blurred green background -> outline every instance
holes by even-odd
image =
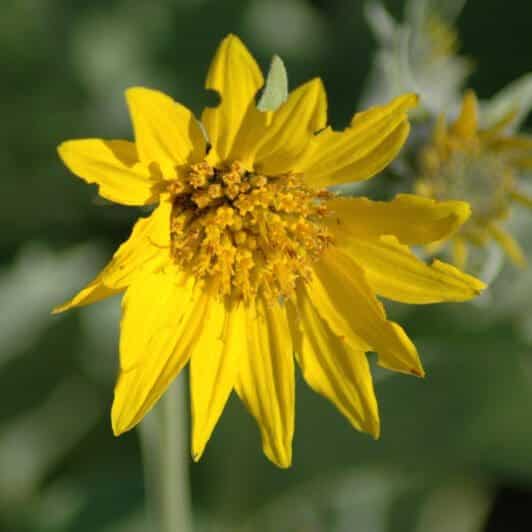
[[[242,37],[266,70],[272,53],[279,53],[286,62],[292,87],[318,74],[328,89],[331,123],[342,128],[355,110],[376,46],[363,16],[363,3],[353,0],[153,0],[145,3],[134,0],[2,0],[0,23],[1,108],[0,311],[0,530],[10,532],[146,532],[140,449],[135,431],[115,440],[111,432],[109,414],[116,371],[119,303],[116,299],[53,318],[48,312],[92,277],[128,235],[138,210],[108,204],[96,196],[95,190],[69,174],[55,154],[60,141],[78,137],[130,138],[131,132],[123,96],[124,89],[135,84],[159,88],[199,112],[211,99],[203,87],[206,70],[220,38],[232,31]],[[516,285],[511,277],[501,292],[507,297],[489,297],[475,305],[390,308],[392,314],[405,326],[420,349],[429,374],[425,381],[375,371],[383,428],[379,442],[354,431],[331,405],[298,382],[294,466],[285,472],[277,469],[262,456],[257,429],[239,402],[231,400],[200,463],[191,465],[193,503],[199,531],[470,532],[477,530],[508,532],[532,530],[529,509],[532,504],[532,325],[532,281],[525,271]],[[469,83],[485,98],[532,67],[531,1],[470,0],[458,22],[463,53],[475,59],[476,70]],[[400,16],[402,0],[385,2],[392,12]],[[520,241],[532,240],[532,232],[525,232]]]

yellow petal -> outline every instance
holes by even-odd
[[[454,233],[470,216],[470,208],[467,203],[459,201],[446,201],[438,202],[431,199],[413,195],[399,194],[391,201],[387,202],[373,201],[363,197],[353,198],[335,198],[327,203],[335,218],[331,220],[331,226],[341,239],[343,234],[363,239],[374,238],[383,235],[394,235],[404,244],[425,244],[445,238]]]
[[[195,287],[194,280],[178,274],[155,273],[142,276],[131,285],[124,296],[120,338],[120,361],[121,369],[115,389],[115,394],[112,410],[112,423],[114,434],[118,435],[134,427],[153,406],[187,362],[189,358],[191,349],[202,330],[208,301],[206,293]]]
[[[287,100],[273,115],[271,123],[261,140],[256,157],[256,163],[259,169],[267,174],[278,174],[292,170],[298,158],[308,146],[309,142],[317,131],[325,127],[327,119],[327,103],[325,90],[320,79],[316,78],[300,86],[290,94]]]
[[[175,166],[202,160],[206,151],[206,143],[199,126],[191,111],[162,92],[141,87],[134,87],[126,90],[126,97],[132,120],[135,134],[135,140],[140,160],[147,165],[154,162],[159,164],[165,178],[170,179],[175,178]]]
[[[294,367],[292,344],[285,308],[280,304],[270,304],[260,298],[246,310],[247,352],[242,353],[236,387],[237,393],[256,420],[260,429],[264,453],[273,463],[283,468],[289,467],[291,463],[294,426],[295,390]]]
[[[460,113],[457,119],[453,124],[451,128],[452,133],[463,138],[470,138],[476,135],[478,127],[478,104],[476,96],[472,90],[467,90],[464,96]]]
[[[53,314],[57,314],[63,312],[72,308],[92,304],[117,294],[123,290],[110,288],[104,285],[101,280],[101,276],[98,276],[93,280],[70,300],[67,302],[54,308],[52,312]]]
[[[454,265],[461,270],[465,269],[467,264],[468,256],[468,248],[467,244],[465,240],[462,236],[456,235],[452,240],[452,256]]]
[[[288,311],[296,355],[305,380],[313,390],[329,399],[356,429],[368,432],[375,438],[379,438],[380,424],[377,403],[373,387],[372,378],[366,354],[363,350],[353,350],[345,340],[334,333],[325,320],[320,317],[314,306],[311,293],[310,295],[301,283],[297,290],[297,306],[288,303]]]
[[[422,304],[449,301],[463,301],[471,299],[478,295],[485,287],[484,283],[448,264],[435,260],[428,266],[411,252],[407,246],[400,244],[393,236],[384,236],[375,241],[355,239],[350,239],[342,248],[348,255],[362,267],[369,283],[376,293],[389,299],[406,303]]]
[[[521,268],[525,267],[527,262],[523,250],[519,244],[509,233],[498,226],[492,223],[487,228],[490,234],[510,258],[515,265]]]
[[[437,117],[435,126],[433,134],[433,141],[438,151],[445,150],[448,137],[448,129],[445,114],[441,113]]]
[[[308,292],[318,311],[332,331],[356,351],[377,351],[379,365],[395,371],[422,376],[424,372],[415,347],[402,328],[396,323],[387,320],[382,304],[377,300],[360,267],[353,261],[339,250],[330,247],[314,266],[314,275],[308,287]]]
[[[135,145],[127,141],[94,139],[82,139],[63,142],[58,148],[58,152],[65,165],[75,174],[87,182],[97,184],[99,194],[103,197],[114,202],[126,205],[143,205],[153,203],[157,200],[162,188],[159,178],[154,174],[152,175],[148,167],[139,162]]]
[[[295,169],[304,173],[307,181],[313,186],[320,187],[367,179],[379,172],[393,160],[403,145],[409,133],[406,111],[417,104],[417,96],[409,94],[392,100],[389,104],[372,108],[362,113],[355,115],[350,126],[342,132],[337,132],[327,128],[314,138],[309,149],[298,164]]]
[[[528,195],[525,193],[521,191],[514,189],[513,188],[510,192],[510,196],[512,200],[524,206],[532,209],[532,196]]]
[[[241,356],[247,354],[245,316],[242,304],[234,303],[226,308],[225,304],[217,298],[209,303],[209,307],[205,320],[209,324],[198,337],[192,351],[190,363],[190,382],[192,421],[192,454],[195,461],[199,460],[230,395],[235,384],[238,367],[238,362]]]
[[[155,211],[148,217],[138,220],[134,227],[131,235],[127,241],[123,243],[115,253],[113,258],[98,276],[69,301],[55,308],[53,313],[63,312],[74,307],[87,305],[123,291],[136,277],[146,272],[152,272],[162,268],[169,263],[169,226],[171,206],[170,201],[163,201]]]
[[[509,166],[517,170],[528,170],[532,168],[532,136],[524,134],[520,135],[495,135],[491,138],[487,137],[486,132],[480,132],[483,133],[482,138],[485,142],[486,150],[495,153],[500,153]]]
[[[229,160],[234,142],[248,109],[255,104],[255,96],[264,83],[262,74],[256,62],[239,38],[234,35],[229,35],[221,43],[211,64],[206,81],[206,88],[217,91],[221,98],[221,102],[216,108],[206,108],[202,115],[202,121],[206,129],[210,141],[218,155],[222,161]]]
[[[111,261],[103,272],[103,281],[107,286],[115,288],[125,288],[139,275],[146,272],[154,272],[164,267],[170,263],[170,218],[172,206],[171,202],[164,200],[153,212],[149,217],[138,220],[129,239],[121,245],[115,253]]]

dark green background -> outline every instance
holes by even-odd
[[[202,88],[206,70],[219,40],[231,31],[240,35],[266,69],[272,53],[280,53],[288,68],[291,87],[319,75],[328,89],[330,120],[337,127],[345,126],[356,106],[375,46],[362,14],[362,2],[337,0],[279,2],[255,0],[114,1],[2,0],[0,23],[0,173],[1,177],[0,242],[0,477],[0,531],[75,532],[144,530],[126,523],[143,505],[142,471],[136,432],[114,439],[108,417],[116,368],[117,302],[51,319],[47,311],[93,275],[128,233],[140,210],[111,205],[97,199],[95,190],[69,174],[55,154],[61,140],[79,137],[131,137],[122,90],[134,84],[160,88],[198,112],[212,99]],[[233,530],[248,523],[250,530],[300,531],[337,530],[408,532],[415,530],[426,504],[436,494],[449,489],[468,505],[460,490],[487,497],[489,531],[532,530],[525,519],[532,500],[532,447],[530,365],[531,347],[517,331],[523,310],[510,307],[500,319],[485,319],[486,308],[445,306],[393,311],[411,334],[427,363],[429,376],[423,381],[403,376],[379,376],[377,384],[384,433],[378,442],[353,431],[333,407],[298,383],[294,468],[277,471],[261,454],[258,432],[241,405],[232,399],[200,463],[191,467],[194,506],[198,521],[208,530]],[[532,67],[532,4],[526,0],[470,0],[458,22],[463,52],[475,60],[476,70],[469,83],[485,98]],[[383,509],[371,497],[364,510],[382,516],[386,529],[362,520],[355,509],[374,487],[378,494],[391,488],[392,494]],[[402,1],[386,3],[399,16]],[[438,522],[454,514],[452,504]],[[69,434],[80,432],[69,444]]]

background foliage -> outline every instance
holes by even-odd
[[[0,259],[0,530],[15,532],[144,532],[142,475],[138,440],[135,431],[117,440],[111,434],[109,414],[117,360],[118,300],[53,318],[48,311],[93,276],[128,233],[139,212],[100,201],[93,188],[72,177],[57,159],[55,148],[64,139],[89,136],[128,138],[131,134],[123,96],[124,88],[136,84],[160,88],[197,111],[214,99],[202,89],[207,66],[220,39],[231,30],[241,36],[266,68],[273,53],[280,53],[287,66],[292,87],[318,74],[328,87],[330,120],[337,128],[345,125],[354,111],[370,66],[374,43],[364,18],[362,3],[354,0],[154,0],[145,3],[134,0],[3,0],[0,24],[2,192]],[[190,467],[196,516],[202,530],[412,532],[525,531],[532,494],[532,426],[530,422],[532,341],[531,275],[524,273],[517,291],[511,283],[504,286],[505,300],[489,297],[475,305],[426,307],[419,309],[392,308],[392,314],[405,325],[420,348],[429,373],[425,381],[375,371],[384,432],[379,442],[353,431],[333,408],[298,382],[297,423],[293,469],[278,471],[262,457],[257,429],[238,401],[231,401],[201,462]],[[528,0],[470,0],[458,22],[464,54],[474,58],[477,67],[469,83],[485,98],[532,67],[531,4]],[[399,17],[403,2],[395,0],[386,4]],[[532,238],[528,229],[522,242]]]

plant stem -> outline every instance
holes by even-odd
[[[192,532],[192,526],[188,469],[188,444],[186,406],[185,396],[186,386],[184,375],[180,375],[170,386],[157,405],[153,413],[147,416],[140,426],[140,432],[145,472],[145,482],[149,512],[156,523],[158,532]]]

